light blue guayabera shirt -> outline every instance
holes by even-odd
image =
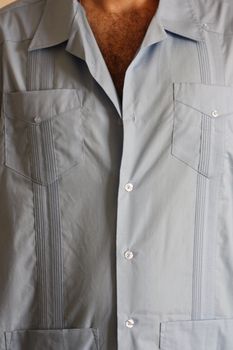
[[[18,0],[0,11],[1,116],[0,121],[0,350],[233,350],[233,2],[220,0],[160,0],[159,7],[151,21],[142,43],[126,72],[122,100],[120,101],[105,62],[87,20],[84,8],[75,0]]]

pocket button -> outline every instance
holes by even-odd
[[[213,110],[212,113],[211,113],[213,117],[218,117],[219,114],[217,110]]]
[[[34,117],[34,122],[38,123],[41,122],[41,118],[39,116],[35,116],[37,117]]]

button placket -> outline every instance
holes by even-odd
[[[137,196],[136,190],[137,186],[136,187],[137,180],[132,170],[135,167],[133,153],[135,146],[135,134],[137,130],[136,119],[134,113],[126,113],[122,119],[124,131],[124,139],[122,156],[120,178],[119,184],[120,188],[118,200],[118,223],[117,227],[118,231],[117,238],[118,243],[117,247],[118,253],[117,252],[118,260],[117,264],[118,294],[118,309],[119,339],[124,339],[124,333],[136,326],[135,318],[131,317],[132,305],[130,299],[133,291],[133,287],[129,283],[133,276],[135,267],[133,261],[135,257],[135,252],[131,248],[130,236],[133,236],[131,221],[126,219],[133,213],[135,205],[134,200],[134,191]],[[121,303],[123,299],[125,303]]]

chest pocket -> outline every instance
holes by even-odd
[[[4,157],[4,165],[20,175],[25,177],[34,182],[44,185],[50,184],[57,179],[82,162],[84,153],[83,148],[84,143],[82,130],[83,126],[82,109],[76,89],[51,89],[49,90],[6,92],[3,93],[3,104],[5,148]]]
[[[233,87],[224,85],[213,85],[200,83],[180,82],[175,82],[173,86],[173,126],[171,148],[171,154],[179,160],[192,168],[196,171],[209,178],[221,174],[223,167],[225,131],[228,124],[233,122]]]

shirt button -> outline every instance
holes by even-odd
[[[129,192],[133,190],[133,184],[131,183],[127,183],[125,186],[125,190]]]
[[[34,119],[35,122],[38,123],[42,120],[41,119],[39,116],[36,116]]]
[[[202,26],[204,29],[208,29],[209,27],[207,23],[203,23],[205,24],[202,24]]]
[[[126,327],[131,328],[134,326],[134,320],[132,319],[128,319],[125,323]]]
[[[133,258],[133,256],[134,256],[132,251],[128,250],[124,252],[124,255],[127,260],[129,260]]]
[[[211,114],[212,114],[213,117],[218,117],[218,115],[219,115],[217,110],[213,110]]]

